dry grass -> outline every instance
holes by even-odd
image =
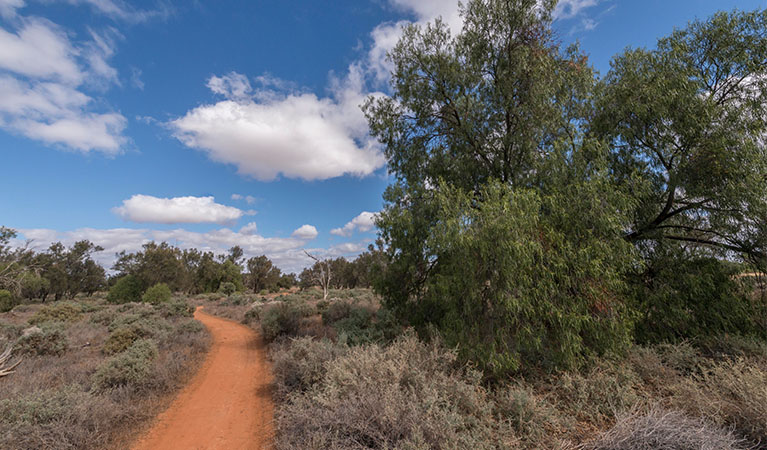
[[[176,313],[168,314],[168,304],[155,307],[137,304],[115,306],[105,305],[99,300],[86,299],[74,304],[77,312],[71,314],[71,307],[28,305],[0,316],[0,339],[16,343],[21,348],[25,341],[21,336],[32,317],[44,333],[53,330],[61,334],[67,345],[64,352],[28,351],[15,373],[0,380],[0,448],[27,449],[107,448],[124,445],[128,436],[135,432],[170,399],[168,394],[181,386],[201,361],[208,344],[208,336],[204,329],[190,325],[188,316],[178,304],[174,306]],[[116,356],[106,355],[102,350],[110,335],[110,329],[115,330],[128,326],[155,328],[144,335],[157,350],[156,356],[150,359],[145,376],[139,384],[130,382],[99,385],[98,373],[113,358],[124,357],[126,352],[112,349]],[[63,310],[76,320],[58,323],[39,319],[44,316],[65,317],[58,312]],[[112,375],[123,376],[118,367],[112,367]]]

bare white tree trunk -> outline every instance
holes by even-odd
[[[327,259],[320,259],[304,250],[304,253],[318,264],[320,271],[319,273],[314,275],[314,280],[319,283],[323,290],[323,300],[327,300],[330,285],[332,278],[332,274],[330,265],[330,261]]]
[[[8,375],[14,373],[14,369],[22,362],[19,360],[14,364],[10,364],[9,362],[12,352],[12,346],[8,346],[4,352],[0,356],[0,378]]]

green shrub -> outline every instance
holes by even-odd
[[[734,276],[736,272],[731,266],[714,258],[691,258],[681,248],[664,246],[657,249],[648,261],[648,266],[645,272],[631,279],[632,294],[640,320],[636,323],[636,337],[639,343],[677,342],[686,339],[697,339],[713,337],[725,334],[748,335],[760,334],[763,339],[767,330],[762,329],[757,321],[767,313],[766,305],[751,295],[751,290],[744,288]]]
[[[502,378],[522,369],[540,368],[549,371],[579,367],[593,355],[619,354],[627,350],[631,341],[631,315],[624,297],[623,272],[636,263],[634,248],[622,238],[626,218],[620,214],[627,199],[607,184],[600,174],[591,173],[578,181],[580,175],[546,185],[558,190],[539,192],[492,182],[478,191],[462,190],[446,184],[434,190],[433,200],[423,211],[394,205],[379,216],[379,227],[391,233],[390,253],[392,259],[378,284],[384,305],[404,321],[409,321],[422,335],[436,327],[449,347],[458,347],[461,359],[474,361],[489,378]],[[568,178],[581,167],[567,167],[567,161],[551,175]],[[550,164],[560,164],[555,153]]]
[[[93,313],[88,320],[92,323],[100,325],[107,325],[111,323],[115,318],[115,313],[114,309],[110,308],[106,308]]]
[[[110,358],[100,365],[93,376],[93,385],[95,390],[99,392],[122,386],[138,387],[145,383],[151,373],[153,360],[158,356],[158,349],[153,340],[143,339],[135,342],[125,351]]]
[[[9,311],[13,309],[16,304],[16,301],[13,295],[7,290],[0,290],[0,313]]]
[[[302,314],[300,310],[294,306],[286,303],[279,303],[271,306],[265,307],[261,315],[261,327],[264,338],[269,342],[274,340],[279,336],[288,336],[295,335],[298,331]]]
[[[322,314],[323,323],[327,325],[331,325],[336,322],[349,316],[352,310],[352,304],[345,301],[335,301],[330,303]]]
[[[129,348],[133,343],[142,338],[148,336],[148,331],[136,326],[122,326],[111,332],[104,344],[102,350],[105,354],[110,355],[122,352]]]
[[[166,283],[158,283],[151,287],[143,294],[142,299],[143,302],[153,304],[159,304],[168,302],[171,299],[172,293],[169,287]]]
[[[82,309],[80,305],[70,302],[57,302],[52,304],[43,306],[29,319],[29,324],[38,324],[46,322],[71,322],[79,320],[82,315]]]
[[[229,296],[233,294],[237,291],[237,289],[236,285],[232,282],[224,282],[220,284],[219,288],[219,292],[224,295]]]
[[[88,395],[81,391],[75,386],[66,386],[67,387],[36,391],[26,395],[0,401],[0,415],[3,419],[3,424],[42,426],[53,422],[66,420],[71,413],[73,407]]]
[[[168,318],[177,317],[192,317],[194,313],[194,307],[190,306],[184,299],[171,299],[170,301],[157,305],[156,308],[157,312],[164,317]]]
[[[19,353],[23,353],[37,355],[47,355],[62,356],[67,350],[69,346],[67,339],[63,331],[59,327],[45,328],[29,331],[17,340],[16,346]]]
[[[143,287],[141,281],[133,275],[127,275],[120,278],[110,289],[106,299],[109,302],[115,304],[120,304],[134,302],[140,302],[143,291]]]
[[[172,326],[167,320],[154,316],[143,316],[136,314],[126,314],[128,315],[119,316],[108,325],[108,329],[111,333],[120,328],[135,328],[140,335],[147,336],[161,337],[172,330]]]

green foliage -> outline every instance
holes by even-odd
[[[82,316],[82,307],[78,304],[67,301],[68,302],[58,302],[48,305],[46,305],[39,309],[29,320],[29,324],[38,324],[46,322],[71,322],[79,320]]]
[[[279,303],[265,308],[261,313],[261,327],[264,338],[268,341],[272,341],[280,336],[288,336],[295,335],[298,331],[301,319],[303,316],[301,309],[296,305],[285,303]]]
[[[0,290],[0,312],[6,312],[12,310],[16,304],[16,301],[12,293],[7,290]]]
[[[192,317],[194,313],[194,308],[188,304],[184,299],[172,299],[171,300],[155,306],[155,307],[159,314],[166,318],[179,317]]]
[[[219,287],[218,292],[219,292],[227,296],[229,296],[233,294],[237,291],[237,288],[235,284],[231,282],[223,282]]]
[[[196,320],[191,319],[189,320],[185,320],[179,323],[176,327],[176,333],[189,333],[191,334],[204,332],[206,329],[204,325],[200,322]]]
[[[137,326],[121,326],[110,333],[102,348],[103,352],[108,355],[119,353],[129,348],[135,342],[139,339],[148,335],[147,330]]]
[[[41,329],[29,332],[18,339],[16,343],[16,348],[19,353],[23,353],[37,355],[48,355],[61,356],[66,352],[69,347],[66,337],[63,331],[60,327],[44,327]]]
[[[639,316],[636,328],[636,339],[642,343],[673,342],[685,339],[704,339],[724,334],[751,335],[757,334],[764,338],[767,332],[757,321],[767,313],[767,304],[760,298],[754,298],[753,294],[745,289],[734,276],[736,273],[731,265],[727,265],[712,257],[691,257],[679,248],[659,247],[648,261],[645,271],[632,279],[633,296]]]
[[[170,301],[172,293],[168,285],[164,283],[159,283],[149,288],[142,296],[142,301],[146,303],[157,304],[166,303]]]
[[[103,391],[122,386],[138,387],[145,383],[151,373],[152,365],[158,354],[158,350],[154,341],[147,339],[143,339],[135,342],[125,351],[110,358],[100,365],[93,376],[93,386],[96,391]]]
[[[144,289],[140,280],[132,275],[126,275],[117,280],[117,282],[111,287],[107,296],[107,301],[114,304],[117,304],[133,302],[140,302],[142,294]]]

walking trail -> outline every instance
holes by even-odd
[[[205,324],[212,336],[212,345],[200,370],[172,403],[168,410],[159,415],[151,429],[136,443],[133,450],[178,449],[267,449],[272,447],[273,431],[273,405],[271,395],[271,376],[267,362],[265,346],[261,338],[252,330],[238,323],[206,314],[198,307],[193,317]]]

